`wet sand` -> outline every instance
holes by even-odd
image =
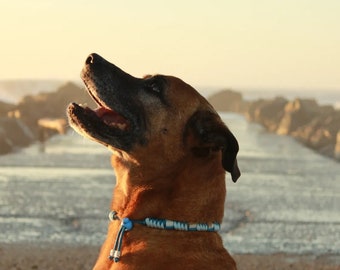
[[[45,245],[40,246],[19,244],[0,244],[0,269],[13,270],[39,269],[48,270],[58,270],[62,269],[69,270],[80,270],[92,269],[99,251],[99,246],[82,246],[60,245],[49,246]],[[284,270],[288,269],[307,270],[336,270],[340,269],[340,255],[297,255],[280,253],[280,254],[261,255],[245,254],[233,256],[237,262],[239,270],[250,270],[254,269],[271,270]]]

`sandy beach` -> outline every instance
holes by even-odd
[[[34,245],[14,244],[0,244],[0,269],[7,270],[29,270],[33,269],[50,270],[58,270],[62,269],[69,270],[81,270],[92,269],[99,251],[100,246],[88,246],[56,245],[42,245],[38,246]],[[336,270],[340,269],[340,257],[335,255],[298,255],[278,253],[280,254],[262,255],[245,254],[239,255],[234,255],[239,270],[250,270],[254,269],[271,270],[284,270],[288,269],[305,270]]]

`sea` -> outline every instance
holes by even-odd
[[[229,174],[226,175],[227,196],[224,218],[220,232],[225,246],[232,254],[250,253],[255,254],[287,253],[302,254],[331,254],[340,255],[340,163],[320,155],[298,143],[293,138],[269,133],[257,124],[249,123],[242,115],[220,112],[221,116],[238,140],[240,147],[238,162],[242,175],[236,184],[232,182]],[[72,130],[65,135],[54,136],[43,146],[38,143],[10,154],[0,156],[0,243],[41,243],[83,245],[100,245],[105,238],[108,222],[108,215],[115,179],[115,175],[110,163],[110,152],[101,145],[85,139]],[[333,104],[340,101],[332,98]]]

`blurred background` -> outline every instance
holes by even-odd
[[[88,53],[98,52],[135,76],[141,76],[147,73],[175,74],[197,87],[233,87],[239,89],[247,88],[323,89],[339,90],[338,64],[340,60],[339,14],[340,4],[337,0],[316,1],[293,0],[281,1],[263,0],[259,1],[245,0],[237,1],[217,0],[212,3],[208,1],[176,0],[169,2],[148,0],[144,1],[128,1],[124,2],[104,0],[98,2],[77,0],[73,1],[34,0],[30,2],[22,0],[2,1],[0,14],[2,59],[0,76],[1,80],[14,79],[43,79],[78,80],[79,68]]]
[[[340,75],[340,2],[336,0],[299,0],[179,1],[118,1],[14,0],[0,2],[0,34],[2,55],[0,65],[0,253],[9,244],[99,246],[105,237],[110,200],[115,179],[109,160],[110,153],[103,147],[82,138],[68,127],[65,112],[67,104],[74,101],[94,106],[78,76],[88,54],[95,52],[134,76],[141,77],[147,74],[167,74],[179,77],[194,87],[212,103],[238,139],[240,145],[239,162],[243,177],[234,185],[226,175],[228,196],[222,234],[225,245],[232,254],[289,254],[297,256],[292,263],[297,263],[307,254],[313,263],[324,255],[334,268],[314,268],[316,269],[335,269],[340,263],[340,182]]]

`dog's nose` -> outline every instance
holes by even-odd
[[[94,62],[94,58],[95,58],[94,54],[90,54],[87,58],[85,62],[85,63],[89,65],[89,64],[93,64]]]
[[[107,62],[106,60],[99,55],[95,53],[91,53],[87,58],[85,62],[86,65],[91,65],[103,63]]]

